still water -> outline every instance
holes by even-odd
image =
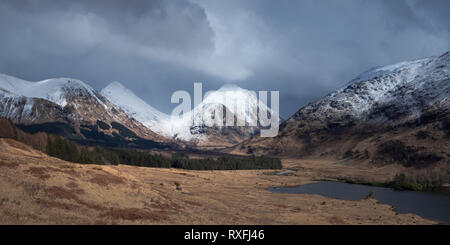
[[[397,191],[389,188],[377,187],[362,185],[328,181],[319,181],[321,182],[295,187],[291,187],[269,188],[270,191],[282,193],[307,194],[316,194],[328,197],[346,200],[357,200],[365,198],[369,194],[370,190],[374,192],[374,197],[381,202],[387,204],[394,206],[399,213],[413,213],[429,219],[437,220],[450,225],[450,195],[448,194],[426,192],[404,191]]]

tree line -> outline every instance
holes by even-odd
[[[94,164],[110,164],[114,165],[121,164],[147,167],[168,168],[175,168],[195,170],[228,170],[251,169],[282,169],[281,161],[277,158],[272,158],[264,156],[245,158],[237,157],[223,156],[216,158],[191,159],[185,153],[175,153],[170,157],[164,156],[160,154],[151,154],[145,151],[135,149],[121,148],[109,148],[98,146],[88,148],[84,147],[80,149],[75,143],[60,136],[56,136],[48,137],[48,141],[46,150],[49,155],[68,161],[79,163]]]

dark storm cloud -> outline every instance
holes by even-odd
[[[209,0],[157,1],[112,1],[2,0],[0,6],[0,72],[31,80],[38,80],[53,77],[69,76],[86,81],[99,90],[112,81],[120,81],[154,106],[166,112],[171,112],[170,95],[174,90],[183,89],[192,91],[192,82],[203,82],[205,89],[216,89],[223,83],[232,82],[246,88],[258,90],[280,90],[281,115],[286,117],[295,112],[301,106],[337,88],[360,73],[374,66],[440,54],[449,49],[450,32],[449,1],[365,1],[361,0],[345,1],[275,1],[268,0],[248,1],[213,1]]]
[[[251,40],[242,47],[252,47],[256,51],[247,55],[249,61],[247,65],[253,74],[245,80],[245,84],[257,84],[259,88],[278,86],[281,91],[281,99],[282,115],[288,115],[296,111],[300,106],[341,86],[362,72],[375,66],[440,54],[448,50],[450,41],[449,28],[450,18],[446,12],[449,8],[448,1],[322,1],[272,1],[268,0],[252,1],[205,1],[200,2],[206,9],[208,16],[212,17],[212,27],[224,25],[232,27],[234,22],[243,23],[238,28],[227,28],[228,37],[239,47],[239,40]],[[227,20],[226,16],[233,16],[232,20]]]
[[[168,110],[170,105],[170,93],[180,87],[179,82],[190,82],[201,76],[200,64],[194,60],[214,50],[213,33],[204,11],[200,6],[186,1],[54,1],[47,0],[39,1],[0,1],[0,28],[1,32],[0,45],[0,72],[31,80],[38,80],[52,77],[69,76],[86,81],[99,90],[112,81],[119,80],[157,107],[165,105],[163,109]]]

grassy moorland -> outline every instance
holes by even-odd
[[[354,167],[338,165],[324,161],[293,160],[283,159],[283,165],[299,169],[295,174],[283,176],[264,174],[278,170],[203,171],[168,168],[156,168],[119,165],[78,164],[64,161],[47,155],[24,144],[11,139],[0,139],[0,215],[0,224],[393,224],[434,224],[438,223],[413,214],[398,214],[391,206],[382,204],[371,198],[355,201],[340,200],[316,195],[280,194],[268,191],[267,187],[309,184],[315,178],[347,172],[355,176],[369,175],[381,180],[394,171],[389,167],[372,169],[364,167]]]

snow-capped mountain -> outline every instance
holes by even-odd
[[[219,145],[228,145],[237,143],[249,137],[259,129],[256,110],[247,110],[246,107],[257,108],[258,100],[256,93],[233,85],[227,85],[206,95],[202,103],[193,110],[186,113],[180,117],[174,117],[161,112],[149,105],[124,86],[118,82],[114,82],[107,86],[99,93],[82,81],[70,78],[59,78],[33,82],[27,81],[0,73],[0,117],[10,118],[14,123],[26,125],[60,122],[69,124],[80,135],[80,126],[91,129],[91,125],[97,125],[99,121],[110,125],[114,122],[120,123],[141,137],[162,141],[174,139],[197,144],[202,143],[210,145],[217,141]],[[222,112],[223,126],[214,126],[212,121],[218,111]],[[110,129],[96,128],[108,134],[113,134],[116,130]],[[227,115],[235,126],[226,126]],[[269,111],[269,115],[274,113],[263,104],[263,108]],[[201,120],[200,124],[193,125],[195,120]],[[203,108],[202,112],[197,108]]]
[[[232,128],[240,130],[239,134],[245,138],[255,133],[259,126],[257,118],[258,98],[255,92],[241,88],[235,85],[223,85],[220,89],[207,94],[201,103],[195,108],[181,117],[177,118],[171,118],[171,126],[172,134],[184,140],[207,140],[208,134],[203,132],[216,121],[216,115],[220,116],[218,112],[222,111],[222,119],[219,119],[223,126],[219,125],[214,127],[218,132],[223,134]],[[276,114],[263,103],[260,103],[260,109],[267,110],[269,114]],[[226,121],[227,113],[231,115],[229,118],[233,118],[232,123],[234,126],[228,126]],[[201,122],[196,127],[192,122]]]
[[[234,85],[226,85],[221,88],[206,95],[202,102],[194,109],[180,116],[174,116],[168,115],[159,111],[148,104],[118,82],[113,82],[102,90],[101,94],[118,107],[125,111],[151,130],[163,136],[184,141],[203,144],[212,144],[215,140],[222,145],[227,143],[231,144],[235,144],[252,135],[258,129],[257,118],[257,111],[245,109],[249,106],[257,109],[258,101],[257,94]],[[222,111],[223,126],[214,126],[215,114],[220,111]],[[233,120],[234,127],[225,127],[227,112]],[[272,112],[266,105],[262,104],[262,108],[268,111],[270,116]],[[200,121],[198,125],[194,124],[195,121]]]
[[[119,82],[113,82],[106,87],[101,90],[101,94],[105,97],[111,102],[115,105],[123,110],[147,127],[153,131],[164,136],[171,136],[166,129],[166,125],[165,122],[169,120],[169,116],[147,104],[147,103],[137,96],[130,90],[125,87]]]
[[[78,92],[77,96],[87,95],[93,97],[95,100],[106,108],[108,107],[97,97],[97,94],[93,88],[81,81],[69,78],[65,78],[49,79],[37,82],[31,82],[27,81],[3,74],[0,74],[0,88],[10,97],[15,97],[20,96],[32,98],[39,98],[47,100],[59,105],[59,106],[64,107],[68,104],[67,100],[69,96],[74,96],[70,93]]]
[[[397,158],[411,163],[424,162],[438,162],[448,159],[450,146],[450,51],[440,56],[411,61],[375,68],[363,73],[351,81],[344,87],[302,108],[290,118],[281,124],[278,136],[273,138],[260,138],[256,136],[236,147],[241,151],[246,151],[286,155],[352,157],[375,162],[382,158],[384,162],[397,159],[392,154],[408,154],[412,156]]]
[[[338,90],[332,93],[320,100],[307,106],[294,115],[295,118],[305,113],[309,114],[314,113],[323,115],[327,114],[332,115],[351,116],[357,118],[362,118],[374,112],[381,106],[385,106],[389,104],[399,107],[403,107],[409,111],[409,119],[420,116],[420,111],[425,108],[437,103],[442,103],[448,106],[450,84],[448,81],[450,74],[448,69],[449,55],[446,54],[437,58],[429,58],[406,62],[375,68],[360,75],[349,83],[346,87]]]
[[[14,123],[27,125],[59,122],[68,124],[79,134],[80,126],[96,125],[100,121],[109,125],[114,122],[123,125],[141,137],[150,138],[160,137],[145,127],[139,122],[122,110],[116,107],[100,94],[87,84],[79,80],[70,78],[57,78],[34,82],[27,81],[0,73],[0,117],[5,117],[11,119]],[[107,133],[112,134],[115,130],[110,129]]]

